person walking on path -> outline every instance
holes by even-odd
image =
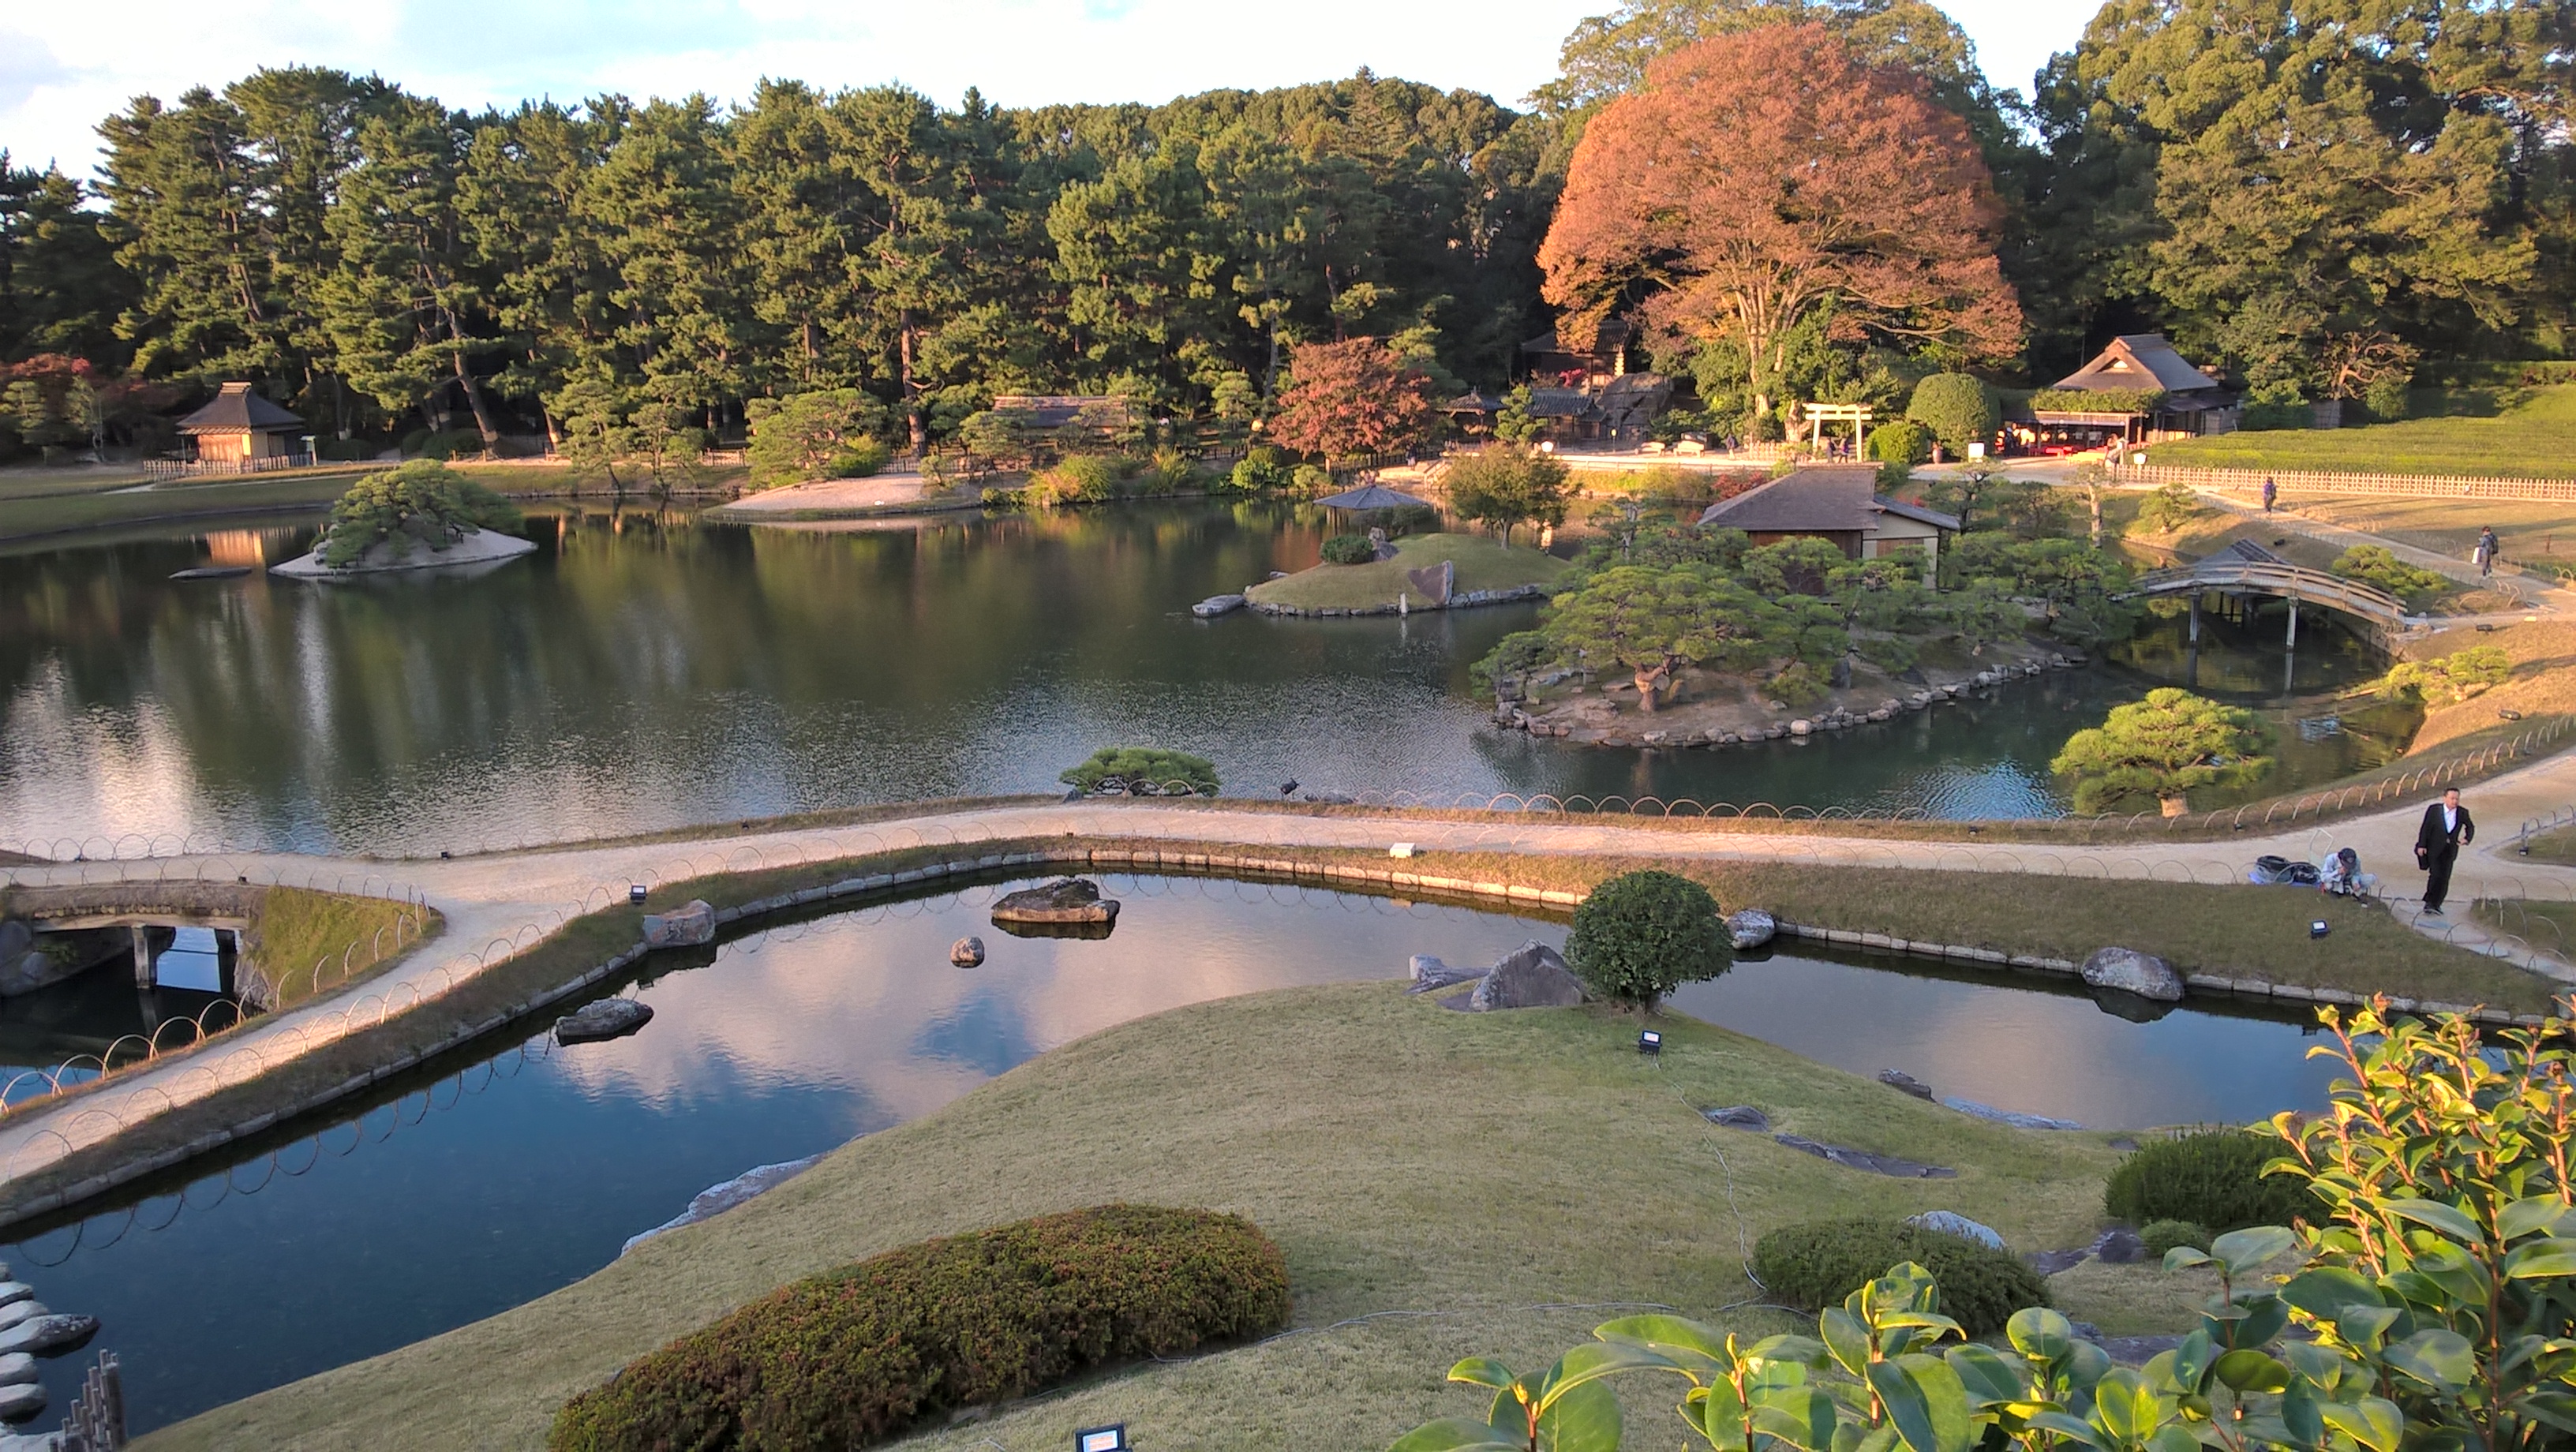
[[[2441,915],[2459,849],[2474,840],[2475,829],[2472,817],[2462,804],[2459,788],[2446,789],[2440,801],[2426,808],[2415,849],[2418,865],[2428,872],[2423,908],[2428,914]]]
[[[2491,577],[2500,551],[2500,541],[2490,525],[2481,528],[2472,557],[2479,566],[2482,577]]]
[[[2262,488],[2262,501],[2265,514],[2273,514],[2278,494],[2277,484],[2273,477],[2267,475]]]

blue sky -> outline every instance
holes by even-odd
[[[1579,17],[1608,8],[1608,0],[1484,0],[1471,4],[1386,0],[1308,0],[1252,6],[1229,0],[884,0],[531,0],[505,5],[482,0],[36,0],[0,11],[0,141],[22,165],[57,159],[77,173],[95,160],[95,123],[141,92],[169,98],[194,84],[220,85],[262,65],[305,63],[374,72],[459,106],[600,93],[744,95],[763,74],[801,79],[828,89],[898,80],[951,103],[971,84],[1004,104],[1162,99],[1215,86],[1264,87],[1347,75],[1360,67],[1430,83],[1488,91],[1509,104],[1552,75],[1557,44]],[[2095,0],[1942,0],[1978,43],[1986,71],[1998,84],[2022,87],[2051,52],[2073,45]]]

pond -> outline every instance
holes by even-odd
[[[49,1306],[99,1315],[100,1345],[120,1352],[136,1431],[496,1313],[598,1270],[634,1235],[679,1214],[696,1192],[759,1164],[794,1160],[933,1110],[1037,1053],[1121,1022],[1195,1001],[1290,985],[1400,977],[1410,953],[1487,963],[1531,938],[1561,945],[1561,925],[1478,911],[1250,882],[1108,875],[1102,883],[1125,907],[1108,940],[1018,939],[991,930],[985,916],[1001,884],[814,919],[725,942],[632,988],[657,1014],[637,1037],[565,1049],[508,1035],[345,1108],[86,1208],[78,1220],[22,1230],[0,1253]],[[2059,983],[2000,975],[1950,976],[1890,960],[1781,954],[1682,992],[1675,1008],[1862,1074],[1899,1067],[1950,1095],[2108,1128],[2257,1117],[2324,1102],[2329,1073],[2300,1056],[2308,1040],[2296,1022],[2193,1005],[2147,1025],[2113,1017]],[[948,966],[947,945],[970,931],[984,936],[991,959],[972,972]],[[80,1357],[45,1363],[58,1416]]]
[[[1535,606],[1347,620],[1192,619],[1191,602],[1314,562],[1324,526],[1313,507],[1244,503],[1143,505],[1041,516],[950,516],[867,528],[757,529],[701,523],[684,512],[547,510],[531,516],[539,553],[475,579],[404,577],[315,586],[265,576],[172,582],[182,567],[287,559],[312,538],[310,521],[155,531],[9,554],[0,570],[0,842],[208,836],[243,845],[401,854],[616,833],[864,803],[1057,789],[1056,774],[1104,744],[1153,743],[1211,756],[1233,791],[1485,797],[1495,793],[1622,794],[1968,816],[2050,815],[2065,809],[2046,764],[2069,734],[2184,669],[2164,620],[2113,664],[2014,684],[1982,698],[1824,740],[1718,751],[1604,752],[1497,730],[1469,668],[1505,633],[1530,626]],[[2281,694],[2282,654],[2272,633],[2213,622],[2198,666],[2208,687],[2266,705]],[[2412,727],[2304,739],[2290,729],[2268,791],[2321,781],[2383,760]],[[2375,669],[2347,635],[2310,625],[2298,654],[2298,693],[2323,693]]]

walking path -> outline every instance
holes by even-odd
[[[702,842],[610,845],[391,863],[277,853],[0,867],[0,886],[202,877],[292,883],[372,880],[415,891],[447,919],[443,936],[354,992],[272,1016],[200,1053],[127,1073],[57,1107],[27,1110],[0,1123],[0,1186],[117,1132],[127,1123],[207,1096],[445,990],[531,943],[565,919],[623,899],[628,885],[850,857],[887,848],[1071,835],[1271,846],[1382,849],[1401,839],[1433,855],[1463,852],[1674,857],[2239,883],[2253,859],[2266,853],[2318,862],[2336,846],[2352,846],[2394,895],[2417,887],[2410,858],[2421,802],[2309,830],[2202,843],[2180,842],[2094,848],[1658,829],[1603,816],[1513,815],[1454,820],[1306,814],[1138,801],[1087,801],[1059,804],[968,807],[850,827],[783,831]],[[2484,895],[2576,901],[2576,870],[2511,856],[2516,827],[2576,804],[2576,755],[2568,753],[2477,785],[2470,802],[2483,838],[2461,862],[2452,893],[2461,905]],[[2430,936],[2520,960],[2527,958],[2468,922],[2422,918],[2409,895],[2391,905]],[[2576,968],[2541,958],[2531,966],[2575,982]]]
[[[2200,499],[2240,518],[2260,521],[2343,550],[2362,544],[2385,548],[2405,564],[2435,571],[2469,587],[2509,594],[2517,600],[2520,611],[2562,612],[2576,605],[2576,593],[2515,572],[2483,577],[2470,562],[2384,536],[2309,518],[2287,505],[2267,515],[2259,506],[2210,489],[2195,489]]]

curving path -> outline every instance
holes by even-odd
[[[1136,800],[957,808],[859,826],[785,831],[706,842],[610,845],[390,863],[272,853],[0,867],[0,885],[197,877],[350,887],[419,898],[445,915],[445,934],[354,992],[278,1014],[197,1054],[126,1073],[74,1099],[0,1119],[0,1188],[153,1113],[197,1100],[442,992],[532,942],[566,918],[622,900],[629,884],[679,880],[712,872],[835,859],[895,847],[1074,834],[1252,845],[1381,849],[1406,840],[1436,853],[1619,854],[2240,883],[2251,860],[2267,852],[2314,861],[2347,844],[2382,878],[2395,910],[2432,935],[2576,982],[2576,966],[2492,939],[2465,920],[2448,924],[2413,912],[2421,883],[2410,858],[2421,802],[2318,828],[2210,842],[2078,848],[1749,833],[1698,833],[1633,826],[1616,817],[1510,816],[1440,819],[1318,815]],[[2576,900],[2576,870],[2514,857],[2514,832],[2527,819],[2566,819],[2576,798],[2576,753],[2567,753],[2474,786],[2468,798],[2485,834],[2457,871],[2454,901],[2490,896]]]

